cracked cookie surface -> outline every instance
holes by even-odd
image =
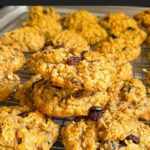
[[[106,32],[98,23],[98,18],[92,14],[87,11],[83,10],[75,12],[71,13],[68,13],[63,19],[63,25],[67,28],[75,31],[88,41],[89,44],[95,44],[100,41],[106,38],[107,37],[107,33]]]
[[[4,107],[0,107],[0,123],[1,127],[0,140],[0,149],[5,150],[3,149],[14,150],[33,150],[38,149],[49,150],[56,141],[58,139],[59,129],[59,125],[55,124],[51,119],[47,118],[43,115],[41,113],[32,111],[29,107],[25,106],[22,107],[18,106],[10,106],[12,107],[2,106]]]
[[[53,7],[49,7],[37,6],[33,6],[29,11],[29,18],[32,18],[33,19],[37,17],[38,16],[43,16],[47,15],[55,19],[55,20],[59,20],[61,17],[57,12],[55,8]]]
[[[139,80],[135,78],[133,78],[129,80],[124,82],[119,88],[118,93],[117,91],[118,98],[117,96],[115,97],[113,93],[109,92],[112,94],[110,98],[113,98],[109,100],[111,101],[108,105],[107,109],[113,112],[120,110],[119,111],[123,112],[129,116],[133,118],[143,118],[144,120],[144,115],[148,115],[147,113],[149,112],[150,106],[150,100],[147,96],[146,93],[146,89],[142,82]],[[111,89],[110,90],[111,92]]]
[[[129,17],[125,14],[121,12],[117,12],[119,13],[110,13],[103,17],[101,21],[100,19],[100,25],[103,27],[107,30],[109,31],[107,32],[111,35],[119,36],[120,34],[121,33],[131,28],[137,28],[137,24],[135,20],[134,19]]]
[[[86,53],[75,56],[76,51],[71,52],[71,49],[65,48],[50,48],[52,49],[42,51],[32,55],[30,59],[28,61],[28,66],[31,72],[33,72],[37,74],[41,74],[45,79],[49,79],[53,82],[52,83],[61,87],[72,89],[76,89],[95,90],[104,90],[108,88],[112,83],[115,79],[115,76],[117,72],[117,68],[115,63],[112,61],[103,56],[99,55],[98,56],[93,53],[95,55],[92,55],[92,50],[91,53],[91,57],[90,55],[86,56]]]
[[[135,60],[141,53],[141,48],[139,46],[135,46],[131,44],[126,42],[127,41],[121,38],[112,39],[114,38],[108,38],[108,39],[101,42],[97,44],[96,49],[96,51],[100,51],[98,52],[105,54],[106,56],[110,56],[118,65],[122,64]]]
[[[36,28],[28,27],[21,27],[16,29],[15,29],[11,31],[4,33],[4,34],[0,39],[3,45],[10,46],[14,47],[14,48],[18,49],[18,51],[26,52],[31,51],[37,51],[43,48],[45,43],[45,38],[41,32],[37,31],[37,29]]]
[[[60,23],[55,19],[49,15],[36,15],[36,17],[30,18],[28,18],[30,19],[25,21],[21,24],[25,27],[31,27],[35,28],[38,32],[43,34],[44,36],[45,37],[49,39],[51,39],[55,37],[58,33],[62,31],[62,27]]]
[[[105,106],[108,102],[111,99],[109,98],[114,99],[115,95],[117,98],[119,91],[117,94],[116,86],[112,85],[109,89],[109,91],[91,91],[77,90],[73,91],[68,89],[60,88],[62,87],[52,85],[51,81],[46,81],[43,79],[38,75],[37,76],[33,76],[31,79],[24,83],[22,87],[17,91],[16,95],[16,99],[22,102],[21,103],[21,104],[25,104],[34,105],[39,110],[43,113],[48,115],[49,116],[66,117],[83,115],[87,115],[88,113],[89,108],[95,105],[101,106]],[[124,65],[118,69],[117,78],[117,88],[119,88],[118,83],[128,80],[133,77],[132,76],[132,67],[130,64],[126,64]]]
[[[90,49],[90,46],[89,46],[87,41],[78,34],[76,32],[69,30],[65,30],[61,32],[57,34],[57,35],[53,40],[52,38],[52,42],[55,48],[56,47],[66,47],[72,49],[72,51],[75,51],[75,55],[81,54],[81,53]]]
[[[135,15],[134,18],[137,22],[139,25],[143,27],[143,26],[147,28],[148,27],[150,26],[150,10],[146,10],[142,11]]]
[[[107,103],[109,99],[108,95],[106,91],[92,92],[89,91],[89,92],[82,90],[73,91],[71,90],[61,88],[61,87],[54,86],[53,87],[49,81],[42,80],[34,85],[33,94],[33,102],[36,108],[43,113],[49,116],[62,117],[81,116],[81,115],[84,116],[88,114],[88,112],[89,108],[96,105],[99,106],[105,106]]]
[[[73,121],[67,125],[68,126],[62,128],[62,140],[66,150],[69,150],[70,148],[74,150],[85,150],[83,149],[89,150],[93,150],[97,149],[104,150],[110,150],[114,149],[121,150],[131,150],[135,149],[139,150],[144,149],[149,149],[150,147],[150,130],[149,126],[146,125],[136,120],[132,119],[126,115],[120,112],[112,113],[106,111],[103,117],[102,117],[97,121],[90,120],[86,118],[87,119],[81,119],[77,121]],[[97,108],[96,110],[91,112],[91,113],[95,113],[95,117],[99,115],[97,114],[102,112]]]
[[[146,45],[147,43],[149,47],[150,45],[150,10],[145,10],[143,11],[142,11],[135,15],[134,18],[137,22],[140,27],[144,29],[147,33],[148,34],[147,38],[145,42],[146,42]]]

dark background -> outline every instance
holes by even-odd
[[[71,6],[76,5],[77,6],[85,5],[106,6],[106,5],[113,6],[139,6],[150,7],[150,0],[0,0],[0,6],[9,5],[73,5]]]

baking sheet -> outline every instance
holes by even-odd
[[[27,13],[29,8],[28,6],[8,6],[10,7],[6,7],[1,10],[0,11],[0,34],[4,34],[3,33],[19,26],[22,21],[28,17]],[[62,14],[66,14],[65,13],[74,11],[80,9],[85,9],[90,11],[96,15],[101,18],[103,16],[107,13],[110,12],[118,12],[122,11],[126,13],[130,16],[132,16],[142,10],[146,9],[147,8],[138,7],[110,6],[64,6],[58,6],[60,7],[56,7],[58,12]],[[145,73],[143,70],[143,68],[150,70],[150,63],[147,59],[147,53],[150,52],[150,49],[143,45],[142,47],[142,51],[141,55],[136,61],[132,62],[133,68],[134,77],[136,77],[142,80],[145,85],[147,86],[145,83]],[[23,82],[30,78],[30,73],[28,72],[26,67],[25,67],[20,71],[16,73],[21,77],[21,81]],[[73,119],[73,118],[61,119],[57,118],[53,118],[55,122],[63,126]],[[61,136],[59,139],[54,145],[52,149],[55,150],[60,150],[64,149],[62,144],[61,141]],[[8,105],[12,104],[13,105],[17,103],[13,102],[12,102],[8,100],[7,102],[0,103],[0,105]],[[25,57],[29,57],[30,53],[25,53]]]

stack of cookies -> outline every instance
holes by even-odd
[[[21,27],[4,34],[0,39],[2,47],[11,48],[22,54],[26,52],[36,51],[27,59],[26,63],[32,77],[20,86],[14,96],[20,106],[14,106],[8,107],[4,106],[0,108],[0,123],[1,127],[0,140],[0,148],[14,150],[49,150],[57,140],[59,135],[59,130],[61,133],[62,141],[66,150],[97,150],[150,150],[150,128],[147,122],[150,121],[150,99],[146,93],[146,89],[142,82],[138,79],[133,77],[132,65],[129,62],[136,60],[141,52],[141,46],[147,37],[147,33],[140,28],[135,20],[122,13],[110,13],[103,17],[101,20],[88,11],[83,10],[66,14],[64,17],[58,14],[54,8],[37,6],[30,9],[29,14],[29,19],[23,22]],[[75,117],[76,118],[60,130],[60,126],[52,121],[52,117],[61,118]],[[0,93],[0,98],[4,100],[10,95],[4,88],[3,93],[7,93],[7,97],[3,98],[3,94]],[[6,66],[12,68],[7,59]],[[12,88],[13,84],[8,84],[12,93]],[[15,54],[17,59],[19,54]]]

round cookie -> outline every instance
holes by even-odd
[[[100,55],[98,56],[93,53],[95,55],[91,58],[87,58],[85,57],[86,53],[75,56],[76,52],[76,51],[71,52],[71,49],[65,48],[55,48],[55,47],[48,50],[45,50],[32,55],[30,59],[28,61],[28,66],[31,71],[37,74],[41,74],[45,79],[49,79],[53,82],[52,83],[58,86],[71,89],[76,89],[95,90],[105,90],[109,87],[110,87],[116,76],[117,68],[115,63],[106,57]],[[91,50],[91,54],[92,56],[92,52]]]
[[[80,35],[73,31],[69,30],[64,30],[58,34],[57,35],[53,40],[52,38],[52,42],[55,48],[56,47],[66,47],[72,50],[72,51],[76,51],[75,52],[74,54],[77,55],[81,53],[90,49],[90,46],[88,46],[88,42],[80,36]]]
[[[140,80],[136,78],[133,78],[129,81],[125,82],[123,88],[121,89],[120,96],[128,101],[132,101],[136,102],[140,101],[140,100],[145,98],[146,96],[146,89],[144,85]]]
[[[100,41],[106,38],[107,37],[107,33],[106,32],[98,23],[98,18],[92,14],[84,10],[80,10],[82,11],[72,12],[74,13],[68,13],[63,19],[63,25],[67,28],[75,31],[88,41],[89,44],[95,44]]]
[[[81,24],[82,26],[82,27],[81,31],[75,31],[88,41],[88,43],[92,45],[97,43],[103,40],[107,37],[107,32],[98,24],[93,25],[92,23],[92,25],[88,23],[83,24],[85,23]]]
[[[131,29],[127,30],[122,33],[121,33],[119,37],[120,37],[122,40],[123,38],[126,43],[127,44],[132,44],[134,46],[139,46],[145,41],[147,37],[147,33],[144,31],[138,28],[139,29]]]
[[[71,150],[69,149],[76,150],[93,150],[97,149],[102,150],[110,150],[114,149],[121,150],[129,150],[134,149],[138,150],[145,149],[149,149],[150,147],[150,130],[149,126],[146,125],[136,120],[135,120],[120,112],[110,113],[107,111],[105,111],[98,107],[93,107],[95,108],[91,108],[91,110],[89,113],[89,118],[91,119],[85,118],[87,119],[81,119],[78,121],[74,121],[70,122],[67,126],[63,127],[61,132],[62,136],[62,140],[66,150]]]
[[[142,118],[140,117],[145,115],[144,114],[146,115],[150,108],[150,100],[146,95],[146,91],[145,87],[141,81],[135,78],[130,79],[132,80],[126,81],[119,87],[119,90],[117,90],[118,98],[114,99],[115,98],[115,94],[111,94],[110,101],[112,102],[108,103],[107,109],[111,111],[112,112],[119,111],[123,112],[129,116],[133,118]],[[110,93],[112,92],[110,89]],[[143,117],[142,117],[143,119],[145,118]]]
[[[21,85],[17,90],[15,94],[15,99],[19,101],[19,103],[22,107],[22,105],[28,105],[30,106],[34,103],[32,102],[33,96],[33,89],[35,84],[42,79],[41,75],[36,75],[32,77]]]
[[[12,46],[5,46],[0,40],[0,68],[1,72],[3,70],[8,70],[14,72],[22,68],[25,62],[25,59],[24,54],[17,49],[16,49]]]
[[[132,65],[130,63],[126,63],[128,64],[125,64],[120,67],[118,67],[117,79],[116,80],[111,86],[111,87],[108,88],[107,91],[110,98],[110,101],[114,101],[115,99],[115,101],[119,100],[119,95],[120,91],[123,87],[126,81],[127,82],[131,81],[131,80],[133,77]]]
[[[136,21],[132,18],[129,17],[125,14],[121,12],[117,12],[119,13],[110,13],[105,16],[100,22],[100,25],[107,30],[109,34],[114,36],[118,36],[123,32],[129,29],[129,30],[133,28],[133,29],[137,29],[138,27]]]
[[[146,10],[142,11],[135,15],[134,18],[137,22],[139,25],[143,27],[143,26],[147,28],[148,27],[150,26],[150,10]]]
[[[33,102],[35,107],[40,111],[45,114],[49,116],[62,117],[81,116],[81,115],[84,116],[88,114],[88,112],[89,108],[96,105],[99,106],[105,106],[107,103],[109,99],[108,95],[106,91],[98,92],[94,91],[88,92],[83,90],[71,91],[73,90],[64,89],[60,87],[54,86],[51,85],[50,81],[48,81],[42,80],[34,85],[33,94]]]
[[[36,28],[28,27],[21,27],[16,29],[15,29],[9,32],[4,33],[4,34],[0,39],[3,45],[10,46],[11,48],[11,46],[19,50],[20,51],[26,52],[31,51],[37,51],[43,48],[45,44],[46,40],[42,33],[38,31],[37,30]]]
[[[64,16],[63,21],[64,26],[70,29],[74,29],[78,31],[79,29],[80,31],[81,27],[80,25],[84,22],[87,22],[91,24],[98,24],[99,20],[96,16],[89,12],[85,10],[79,10],[81,11],[72,12],[74,13],[69,13]]]
[[[14,106],[10,107],[2,106],[4,107],[0,107],[0,123],[1,127],[0,140],[0,149],[4,149],[25,150],[36,150],[38,149],[49,150],[56,141],[57,141],[59,133],[59,125],[55,124],[51,119],[45,117],[45,116],[38,112],[34,112],[29,108],[26,106],[21,107],[19,106]]]
[[[20,82],[20,80],[18,76],[10,72],[6,72],[0,71],[0,101],[6,100],[19,86]]]
[[[141,52],[141,48],[138,46],[134,46],[133,44],[129,43],[127,43],[125,39],[121,38],[116,38],[114,39],[110,37],[110,38],[107,39],[102,41],[103,42],[99,42],[96,47],[96,51],[97,51],[106,55],[106,56],[110,56],[118,65],[123,64],[127,62],[133,61],[134,60],[139,56]]]
[[[38,16],[48,15],[49,16],[55,19],[56,20],[60,20],[61,16],[57,13],[55,8],[53,7],[48,7],[38,6],[34,6],[30,8],[32,9],[29,10],[29,18],[33,19]]]
[[[62,31],[62,27],[60,23],[55,19],[49,15],[37,15],[36,17],[30,18],[29,19],[29,20],[24,21],[22,25],[25,26],[32,27],[34,28],[41,33],[47,38],[50,39],[54,38],[58,33]]]
[[[112,112],[116,111],[120,111],[124,113],[133,118],[135,118],[146,121],[150,121],[150,120],[147,119],[150,118],[149,116],[150,116],[149,112],[150,108],[150,100],[149,98],[145,98],[143,99],[135,104],[133,103],[135,102],[130,102],[126,100],[122,99],[123,100],[118,100],[110,102],[107,106],[106,108]]]
[[[146,42],[148,45],[149,47],[150,43],[150,22],[149,24],[150,18],[150,10],[144,10],[146,11],[142,11],[134,16],[134,18],[137,22],[140,27],[141,27],[147,32],[148,36],[146,40]]]

